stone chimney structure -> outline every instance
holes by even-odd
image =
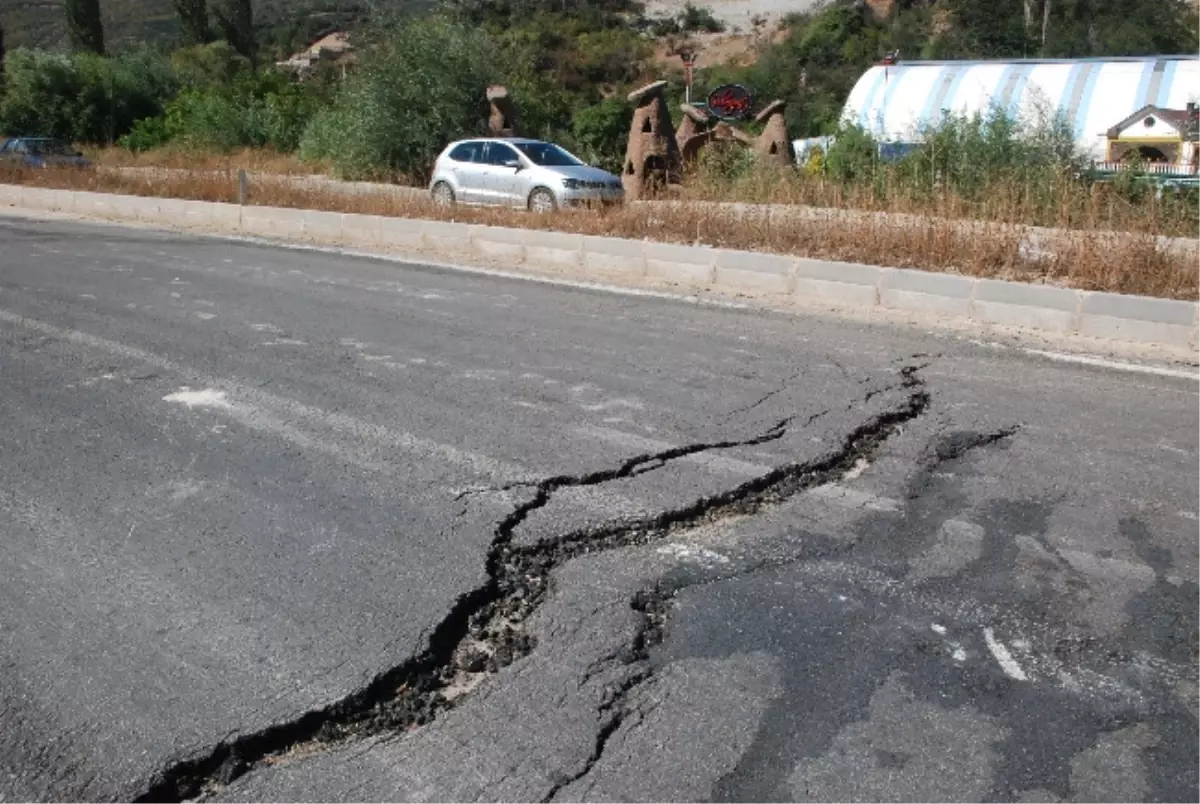
[[[664,94],[667,81],[657,81],[630,93],[627,100],[636,105],[632,119],[622,177],[627,200],[637,200],[669,185],[678,183],[682,166],[679,148]]]
[[[519,123],[517,111],[504,86],[494,85],[487,88],[486,95],[490,108],[488,123],[489,134],[494,137],[519,137]]]
[[[763,129],[754,146],[757,155],[766,162],[785,167],[793,165],[795,160],[794,148],[788,134],[784,114],[786,103],[782,100],[775,100],[762,110],[755,118],[755,122],[763,125]]]

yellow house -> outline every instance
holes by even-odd
[[[1138,158],[1148,165],[1161,165],[1195,172],[1200,160],[1200,121],[1196,103],[1189,103],[1185,110],[1162,108],[1149,104],[1107,130],[1107,161],[1111,163],[1127,162]]]

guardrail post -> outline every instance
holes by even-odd
[[[238,182],[237,187],[238,204],[243,206],[248,203],[249,191],[249,183],[248,176],[245,170],[239,168],[237,178]]]

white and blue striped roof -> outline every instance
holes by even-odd
[[[1182,109],[1189,102],[1200,101],[1200,57],[1191,55],[1100,59],[984,61],[925,61],[873,66],[858,81],[849,96],[843,114],[845,121],[856,123],[884,141],[917,141],[922,131],[937,124],[946,114],[965,115],[1000,108],[1022,122],[1041,122],[1059,115],[1073,130],[1080,149],[1096,158],[1104,158],[1106,129],[1146,105]]]

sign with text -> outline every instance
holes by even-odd
[[[750,116],[754,101],[753,92],[745,86],[738,84],[726,84],[718,87],[711,91],[707,100],[708,109],[717,118],[723,120],[742,120]]]

